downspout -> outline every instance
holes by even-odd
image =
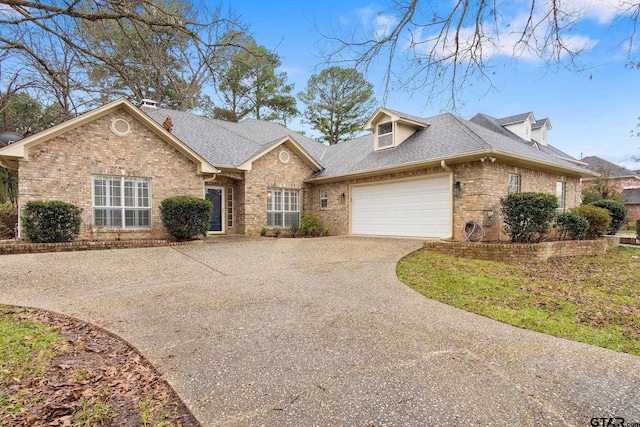
[[[453,190],[453,177],[454,173],[452,169],[446,164],[445,160],[441,160],[440,166],[446,171],[450,173],[450,186]],[[455,206],[454,207],[453,194],[452,192],[451,197],[451,216],[452,214],[451,221],[451,232],[449,236],[445,239],[442,240],[444,240],[453,238],[453,233],[454,219],[453,215]]]

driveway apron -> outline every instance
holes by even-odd
[[[1,256],[0,303],[39,307],[70,315],[97,324],[122,337],[144,354],[161,372],[204,426],[312,426],[555,425],[590,426],[593,418],[624,418],[627,423],[640,423],[640,358],[508,326],[425,298],[396,280],[395,264],[404,255],[422,247],[419,240],[335,237],[316,239],[218,238],[193,246]]]

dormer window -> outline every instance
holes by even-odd
[[[378,149],[392,147],[393,145],[393,122],[386,122],[378,124],[377,129],[377,145]]]

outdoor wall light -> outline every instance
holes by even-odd
[[[460,197],[461,191],[461,183],[458,181],[454,183],[453,190],[453,196],[456,197]]]
[[[339,203],[341,204],[345,204],[346,199],[346,195],[344,192],[339,195]]]

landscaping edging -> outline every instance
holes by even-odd
[[[554,257],[596,256],[603,254],[620,243],[620,237],[612,236],[593,240],[571,240],[546,242],[530,244],[494,243],[479,243],[436,241],[428,241],[424,243],[424,248],[435,251],[461,257],[502,262],[540,263]]]
[[[179,246],[204,242],[201,240],[197,240],[180,242],[160,239],[139,239],[139,240],[103,241],[78,241],[54,243],[33,243],[21,241],[16,241],[0,242],[0,255],[9,254],[43,253],[48,252],[60,252],[90,250],[120,249],[129,248],[159,247],[164,246]]]

